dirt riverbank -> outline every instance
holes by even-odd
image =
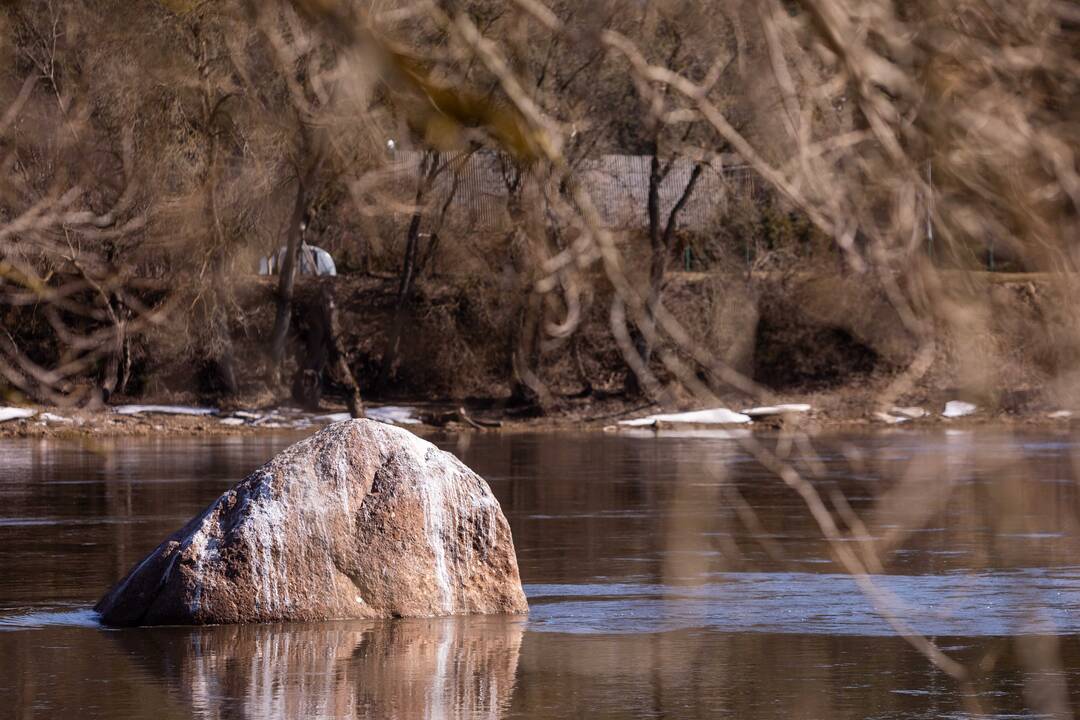
[[[655,357],[651,368],[668,392],[663,409],[628,387],[628,370],[613,333],[609,299],[598,289],[583,299],[580,324],[569,340],[539,344],[533,371],[551,393],[543,405],[511,401],[513,336],[520,307],[502,297],[503,288],[445,280],[421,282],[406,314],[396,363],[384,373],[380,366],[393,316],[394,284],[374,277],[306,278],[298,287],[291,344],[280,386],[270,389],[264,340],[272,323],[273,285],[254,279],[238,291],[230,344],[237,385],[228,395],[215,382],[217,369],[196,339],[169,325],[144,335],[130,351],[130,383],[97,409],[39,408],[47,414],[0,422],[0,436],[54,436],[227,435],[306,429],[328,422],[317,417],[344,413],[344,400],[329,381],[319,410],[289,410],[288,379],[304,361],[309,315],[328,291],[339,309],[347,362],[369,407],[406,406],[422,425],[479,430],[602,429],[632,417],[702,408]],[[937,328],[934,353],[917,378],[897,391],[897,379],[916,364],[921,349],[880,289],[863,277],[822,272],[796,274],[674,273],[666,280],[664,303],[702,353],[749,378],[761,392],[755,395],[729,387],[683,353],[674,353],[718,394],[710,406],[739,410],[764,404],[807,403],[812,411],[790,420],[820,430],[880,425],[916,427],[939,423],[1067,425],[1080,405],[1080,348],[1070,346],[1069,287],[1049,275],[940,274],[949,290],[941,295],[961,309],[960,320]],[[119,414],[109,407],[134,403],[199,406],[213,411],[195,416],[149,413]],[[38,321],[29,316],[17,325],[22,344],[46,352],[47,344],[35,345]],[[969,402],[976,410],[971,414],[945,419],[941,414],[950,401]],[[756,421],[754,428],[776,426],[779,418]],[[25,404],[19,396],[8,396],[0,404]],[[892,407],[923,409],[906,414]],[[560,308],[548,308],[554,321]]]
[[[35,407],[33,416],[0,422],[0,438],[43,438],[144,437],[239,436],[278,433],[305,435],[347,417],[344,408],[327,407],[323,413],[311,413],[292,408],[229,411],[208,408],[213,414],[187,415],[155,412],[121,414],[110,408],[96,410]],[[859,403],[843,398],[817,394],[786,398],[788,402],[810,404],[810,411],[756,418],[752,423],[733,425],[712,425],[658,421],[654,426],[632,429],[638,435],[645,431],[665,432],[692,429],[737,429],[771,433],[783,427],[798,428],[814,433],[890,429],[967,428],[988,426],[1020,428],[1031,427],[1067,429],[1080,423],[1080,414],[1046,408],[1011,411],[976,407],[968,415],[944,417],[945,406],[909,406],[884,415],[861,412]],[[601,401],[569,403],[542,417],[523,417],[490,408],[471,408],[450,403],[371,407],[372,417],[394,423],[380,411],[387,409],[398,411],[407,419],[396,422],[419,433],[441,429],[462,432],[596,431],[629,432],[631,428],[618,425],[621,421],[664,412],[659,406],[617,399]],[[908,417],[923,411],[922,417]]]

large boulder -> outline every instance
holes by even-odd
[[[456,615],[475,613],[526,613],[528,608],[521,584],[509,525],[487,483],[456,458],[403,429],[362,419],[336,424],[288,448],[226,493],[142,560],[95,607],[107,625],[205,624]]]

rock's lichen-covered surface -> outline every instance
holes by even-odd
[[[95,606],[108,625],[207,624],[528,612],[509,526],[487,483],[454,457],[405,430],[363,419],[336,424],[287,449],[216,500],[207,509],[151,552]]]

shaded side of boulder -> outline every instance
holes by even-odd
[[[339,423],[287,449],[216,500],[207,509],[151,552],[95,606],[108,625],[206,624],[527,612],[509,526],[487,483],[452,456],[405,430],[363,419]]]

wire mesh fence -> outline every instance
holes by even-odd
[[[448,220],[457,226],[466,226],[478,231],[490,231],[506,226],[508,190],[503,178],[503,160],[494,152],[477,152],[469,155],[442,159],[451,161],[447,171],[439,176],[429,198],[430,205],[441,207],[450,192],[455,192],[448,211]],[[605,223],[610,229],[627,230],[646,226],[651,157],[635,155],[605,155],[580,161],[574,176],[587,188]],[[706,166],[689,199],[678,215],[680,229],[705,230],[735,197],[755,197],[763,188],[750,168],[733,156],[722,156]],[[417,151],[398,151],[392,154],[386,174],[388,190],[405,204],[414,190],[422,152]],[[689,158],[676,158],[659,187],[661,217],[667,217],[686,187],[696,161]]]

